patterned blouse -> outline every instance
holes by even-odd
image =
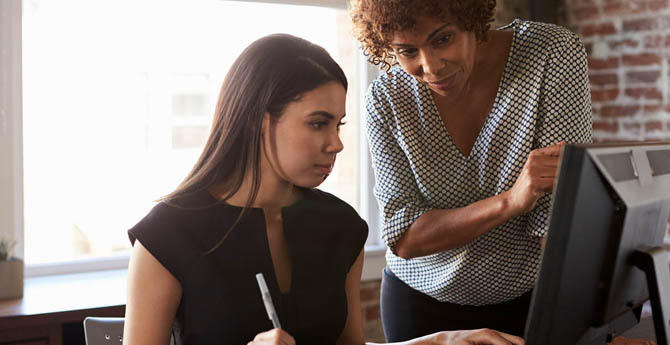
[[[407,260],[394,255],[393,248],[412,223],[424,213],[433,209],[449,209],[460,208],[510,189],[519,175],[531,150],[564,141],[568,143],[587,143],[591,141],[592,120],[586,55],[584,47],[577,35],[564,28],[555,25],[516,20],[499,30],[513,30],[513,40],[494,103],[469,155],[465,157],[454,144],[441,119],[429,89],[398,66],[376,79],[369,88],[366,100],[368,136],[376,181],[374,191],[383,214],[382,238],[390,249],[386,254],[387,263],[392,272],[411,287],[440,301],[466,305],[483,305],[499,303],[516,298],[533,288],[538,271],[541,252],[539,238],[546,234],[551,200],[551,195],[542,196],[531,212],[512,219],[461,247]]]

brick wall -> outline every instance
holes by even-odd
[[[669,73],[670,59],[670,0],[565,0],[565,24],[580,35],[586,46],[588,53],[594,117],[594,140],[599,141],[642,140],[670,140],[670,77]]]
[[[381,322],[379,302],[380,290],[380,280],[373,280],[375,281],[361,282],[361,291],[362,317],[364,325],[364,330],[366,337],[366,341],[371,342],[383,342],[385,341]]]
[[[670,0],[563,0],[561,14],[561,24],[568,27],[579,34],[586,46],[589,62],[589,75],[592,95],[594,140],[598,142],[617,141],[660,140],[670,140]],[[665,247],[670,255],[670,226],[669,224],[665,241]]]

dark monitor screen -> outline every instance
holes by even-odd
[[[670,211],[670,142],[632,143],[600,145],[566,145],[563,149],[555,188],[548,233],[545,244],[538,281],[534,291],[525,333],[526,345],[605,344],[609,337],[621,333],[638,322],[631,313],[651,297],[646,274],[636,263],[638,251],[652,251],[665,262],[655,268],[660,271],[660,283],[654,282],[654,286],[664,286],[662,304],[654,305],[653,316],[662,316],[660,306],[665,309],[663,336],[667,338],[670,289],[668,259],[662,248]]]

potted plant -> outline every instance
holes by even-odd
[[[6,299],[21,298],[23,295],[23,261],[18,258],[11,256],[11,251],[16,243],[4,238],[0,238],[0,299]]]

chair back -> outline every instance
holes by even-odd
[[[124,318],[116,317],[86,317],[83,322],[86,345],[103,345],[122,344],[123,338],[123,332]]]

